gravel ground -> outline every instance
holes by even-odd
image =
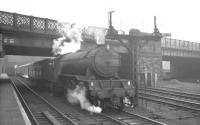
[[[146,115],[146,116],[165,123],[169,125],[199,125],[200,123],[200,113],[196,113],[188,111],[184,111],[181,109],[173,107],[170,107],[166,105],[156,103],[143,100],[139,100],[139,106],[137,109],[133,110],[132,111],[137,113]],[[163,88],[176,90],[184,92],[192,93],[196,94],[200,94],[200,83],[193,83],[185,82],[181,82],[177,80],[172,80],[168,81],[163,81],[157,84],[158,89],[159,88]]]
[[[162,81],[157,84],[158,89],[159,87],[163,87],[172,89],[181,91],[190,93],[199,94],[200,94],[200,83],[195,83],[185,82],[181,82],[177,80],[173,79],[174,80],[166,81]]]

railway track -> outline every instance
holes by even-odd
[[[67,117],[53,106],[47,102],[44,98],[39,95],[21,81],[19,79],[13,78],[12,77],[11,81],[19,97],[21,102],[25,109],[27,113],[29,118],[33,125],[78,125],[74,121]]]
[[[25,80],[19,79],[17,79],[17,82],[21,82],[22,83],[16,83],[24,86],[22,87],[29,88],[25,91],[30,91],[37,95],[35,98],[35,96],[31,97],[31,96],[29,93],[28,95],[30,99],[34,98],[34,100],[30,102],[28,98],[28,102],[27,106],[32,115],[31,118],[34,124],[39,125],[44,125],[42,124],[48,125],[52,125],[52,124],[47,117],[47,120],[43,115],[49,114],[49,112],[54,112],[52,111],[48,111],[49,105],[55,109],[56,109],[56,112],[58,112],[63,116],[71,121],[73,123],[67,123],[63,122],[63,118],[59,117],[60,116],[52,115],[52,116],[57,119],[60,123],[56,122],[57,123],[53,123],[53,125],[91,125],[91,124],[98,125],[122,125],[119,122],[108,117],[103,116],[99,114],[94,114],[92,115],[87,112],[75,113],[71,109],[69,112],[63,111],[61,109],[62,113],[58,111],[58,109],[50,104],[48,101],[32,90],[32,89],[25,85]],[[33,107],[37,108],[37,111],[31,109],[29,106],[30,104],[32,108],[34,104],[37,103],[37,100],[36,100],[38,97],[45,101],[44,103],[48,103],[47,106],[41,106],[44,104],[40,104],[44,102],[39,102],[39,107],[35,106]],[[23,92],[24,90],[21,91],[17,88],[21,94],[23,99],[24,99],[26,103],[27,101],[26,97],[24,98],[24,94],[22,94],[26,92]],[[98,119],[97,121],[91,119]],[[88,118],[89,116],[90,118],[89,120]],[[16,87],[18,86],[16,85],[15,85]],[[38,110],[39,108],[39,112]],[[87,122],[89,123],[86,123]]]
[[[139,91],[139,98],[151,101],[155,101],[156,102],[170,105],[183,108],[184,109],[191,110],[197,112],[199,112],[200,110],[200,95],[191,94],[187,93],[177,92],[179,91],[167,90],[162,89],[146,88],[140,88]]]
[[[122,124],[120,125],[166,125],[165,123],[159,122],[149,118],[136,114],[125,111],[111,110],[113,111],[106,111],[106,113],[102,114],[104,116],[114,120],[120,123]]]
[[[173,90],[166,89],[168,90],[164,89],[158,88],[160,89],[152,88],[140,88],[141,91],[145,91],[153,93],[157,93],[165,95],[169,95],[170,96],[175,97],[186,100],[194,102],[200,103],[200,94],[195,94],[182,92]]]
[[[119,112],[117,109],[115,112],[111,112],[114,114],[109,113],[109,111],[105,111],[108,113],[94,114],[91,115],[90,113],[82,111],[78,113],[77,112],[72,110],[67,112],[65,111],[64,111],[58,107],[57,107],[59,110],[63,112],[64,116],[71,120],[72,122],[78,125],[89,125],[93,124],[98,125],[129,125],[133,124],[142,125],[146,124],[151,125],[167,125],[159,122],[139,115],[133,114],[126,112]],[[45,107],[41,107],[40,110],[43,110],[41,111],[31,111],[37,113],[31,113],[37,117],[33,119],[39,123],[39,120],[43,120],[40,122],[47,124],[51,124],[53,123],[49,123],[49,118],[48,121],[43,121],[46,117],[42,116],[46,114],[47,116],[48,114],[53,111],[48,111]],[[34,99],[36,101],[32,101],[28,104],[33,106],[30,107],[35,107],[34,104],[38,101]],[[57,119],[60,123],[59,119],[64,119],[57,116],[53,115],[53,117]],[[18,82],[23,82],[24,80],[23,81],[19,80]],[[35,97],[31,97],[32,98],[37,98]],[[22,83],[17,83],[20,84]],[[27,91],[29,91],[28,89]],[[29,97],[30,99],[30,95]],[[40,108],[36,108],[38,109]],[[39,116],[38,114],[39,112]],[[56,124],[55,122],[54,124]],[[93,119],[95,120],[92,120]]]

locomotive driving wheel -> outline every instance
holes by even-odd
[[[55,85],[52,81],[50,84],[50,91],[51,95],[54,95],[54,90],[55,86],[54,88]]]
[[[118,110],[123,110],[125,106],[124,99],[126,98],[121,97],[120,99],[120,103],[118,108],[120,109]]]
[[[96,96],[93,100],[93,105],[100,107],[102,106],[102,102],[101,99],[100,99],[97,97]]]
[[[135,97],[129,97],[131,107],[135,107],[134,98]]]
[[[64,86],[64,96],[67,100],[68,92],[68,87],[66,83]]]
[[[62,84],[63,83],[59,80],[58,79],[55,83],[54,82],[52,87],[54,88],[52,88],[53,92],[54,95],[56,96],[60,96],[64,93],[62,93],[63,91],[63,87],[61,86]]]
[[[74,79],[69,79],[71,80],[67,80],[63,85],[64,88],[63,89],[64,96],[67,100],[68,96],[68,91],[70,90],[74,90],[76,88],[77,84],[76,85],[77,81]]]

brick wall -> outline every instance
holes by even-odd
[[[138,80],[138,84],[141,85],[145,85],[155,87],[157,82],[162,79],[161,74],[162,69],[161,64],[162,64],[161,41],[140,41],[136,44],[138,45],[137,50],[137,68],[138,76],[137,74]],[[109,42],[110,48],[111,48],[120,53],[128,53],[126,48],[125,48],[117,41],[107,41],[108,44]],[[94,42],[96,41],[83,41],[81,45],[81,49],[87,49],[92,48],[97,46],[98,45]],[[131,46],[127,43],[126,44],[127,46]],[[133,52],[134,54],[134,50],[132,50]],[[125,77],[128,78],[128,77],[129,76]],[[134,42],[133,40],[132,42]],[[134,48],[133,46],[132,48]],[[128,71],[127,72],[128,74]]]
[[[162,60],[161,45],[161,41],[140,41],[138,42],[137,55],[137,65],[138,77],[139,85],[144,85],[155,87],[157,82],[162,79],[161,75],[162,67]]]

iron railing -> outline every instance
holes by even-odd
[[[58,27],[58,21],[45,18],[41,18],[37,17],[24,15],[20,14],[7,12],[1,11],[0,12],[0,31],[19,32],[23,32],[36,33],[50,35],[59,36]]]

